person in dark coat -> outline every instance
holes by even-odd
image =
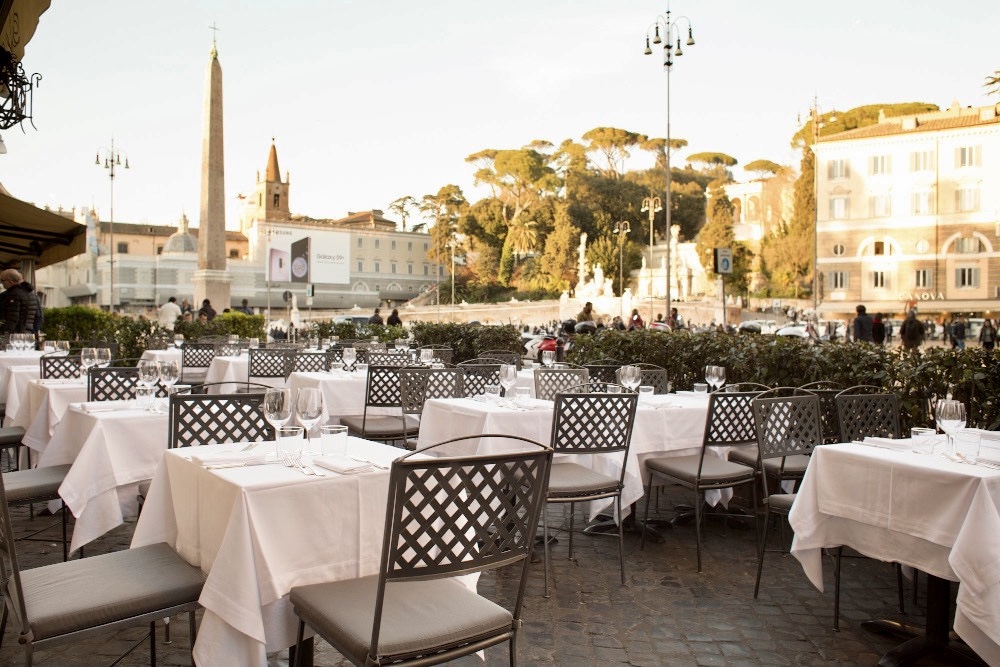
[[[397,309],[393,309],[391,313],[386,322],[387,325],[392,326],[402,326],[403,323],[400,317]]]
[[[203,313],[206,317],[207,321],[211,321],[215,318],[217,313],[211,305],[210,300],[206,298],[202,301],[202,306],[198,313],[199,319]]]
[[[375,308],[372,316],[368,319],[368,324],[372,324],[383,325],[383,319],[380,313],[380,308]]]
[[[885,341],[887,331],[886,326],[883,320],[883,313],[879,313],[875,315],[872,324],[872,338],[873,342],[881,346]]]
[[[0,323],[5,333],[36,333],[36,322],[40,321],[39,314],[41,306],[33,287],[23,280],[21,273],[15,269],[6,269],[0,275],[0,281],[5,289],[0,298],[0,312],[2,316]]]
[[[853,330],[853,337],[855,341],[862,341],[873,342],[872,330],[873,324],[871,316],[867,314],[865,305],[858,305],[856,308],[857,315],[854,321]]]

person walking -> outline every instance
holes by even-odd
[[[925,337],[925,326],[918,320],[914,311],[910,311],[904,321],[901,325],[899,333],[904,349],[911,351],[917,350],[923,342]]]
[[[387,318],[386,323],[389,326],[402,326],[403,323],[397,309],[394,308],[391,313],[389,317]]]
[[[953,320],[952,329],[953,348],[958,349],[965,349],[966,329],[965,323],[962,318],[957,317]]]
[[[873,342],[873,336],[872,332],[873,326],[873,320],[869,314],[868,316],[865,305],[857,305],[856,310],[857,315],[854,320],[853,329],[853,340],[860,341]]]
[[[376,307],[373,314],[369,319],[367,324],[372,324],[383,325],[383,319],[380,314],[380,309]]]
[[[0,312],[2,316],[0,323],[4,333],[36,333],[36,322],[39,318],[40,303],[33,287],[23,279],[22,274],[15,269],[6,269],[0,275],[0,281],[5,290],[0,297]]]
[[[979,338],[979,342],[984,349],[993,350],[995,346],[997,335],[996,329],[994,327],[992,320],[986,318],[980,331]]]
[[[872,339],[874,343],[881,345],[885,342],[887,329],[883,319],[883,313],[879,313],[875,315],[872,324]]]
[[[172,296],[158,309],[158,324],[172,331],[178,319],[182,316],[182,312],[180,306],[178,306],[176,297]]]

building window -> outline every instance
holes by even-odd
[[[229,250],[229,256],[228,254],[229,259],[239,259],[239,250],[235,248],[233,248]]]
[[[869,200],[870,217],[887,217],[891,216],[891,198],[889,194],[873,195]]]
[[[395,251],[396,249],[396,242],[397,241],[393,240],[391,242],[391,250]]]
[[[427,276],[429,275],[429,267],[425,264],[423,268],[424,268],[424,275]]]
[[[408,270],[408,274],[411,275],[413,274],[413,266],[412,264],[408,264],[407,268]]]
[[[357,269],[358,273],[363,272],[363,260],[359,260],[357,263]]]
[[[961,185],[956,191],[956,210],[961,212],[979,211],[980,193],[978,185]]]
[[[362,248],[363,246],[363,239],[362,237],[358,237],[357,240],[357,246],[358,248]]]
[[[843,196],[830,197],[829,203],[830,213],[830,219],[847,219],[849,216],[849,197]]]
[[[872,271],[872,287],[877,288],[885,288],[885,273],[882,271]]]
[[[956,240],[954,246],[956,253],[967,254],[976,254],[982,251],[982,242],[976,237],[971,236],[967,237],[963,237]]]
[[[912,193],[911,200],[911,213],[915,215],[935,214],[935,202],[933,194],[930,190],[920,190]]]
[[[960,168],[969,167],[976,167],[981,166],[981,146],[975,145],[973,146],[967,146],[956,148],[956,167]]]
[[[828,180],[833,180],[838,179],[849,178],[850,174],[849,165],[847,161],[843,159],[833,160],[828,162]]]
[[[380,239],[376,238],[374,241],[374,245],[375,249],[379,249],[380,245]]]
[[[956,269],[955,284],[957,288],[979,288],[980,270],[978,267],[963,267]]]
[[[393,275],[397,272],[397,264],[393,261],[390,265],[390,271]]]
[[[913,172],[926,171],[930,171],[934,170],[935,152],[929,150],[927,151],[915,151],[910,154],[910,170]]]
[[[915,287],[920,288],[931,288],[930,279],[931,272],[927,269],[917,269],[915,272]]]
[[[888,175],[891,171],[891,156],[887,155],[879,155],[877,156],[872,156],[870,160],[870,175]]]
[[[407,243],[407,249],[408,251],[412,251],[413,249],[413,245],[412,241],[411,241]]]
[[[374,264],[374,271],[375,273],[379,273],[380,271],[380,262],[376,261]]]
[[[915,248],[918,253],[927,253],[930,249],[930,243],[925,239],[921,239],[915,244]]]
[[[164,247],[165,246],[159,245],[158,245],[156,249],[156,253],[157,255],[161,255],[163,251]]]
[[[846,251],[846,247],[842,244],[836,244],[833,248],[833,254],[836,256],[843,256]]]
[[[885,245],[884,241],[875,241],[872,246],[872,254],[878,256],[885,255]]]
[[[423,246],[423,248],[424,252],[428,251],[429,247],[428,243],[424,243]]]
[[[848,288],[848,273],[844,271],[832,271],[828,274],[830,277],[830,288],[834,290],[843,290]]]
[[[116,252],[120,254],[128,254],[129,251],[127,242],[119,242],[116,246]]]

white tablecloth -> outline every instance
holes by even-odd
[[[71,404],[86,400],[87,392],[85,381],[80,379],[31,380],[27,386],[26,396],[22,397],[12,425],[20,426],[26,429],[26,434],[22,443],[39,453],[44,451],[57,425]]]
[[[622,498],[623,507],[627,507],[643,496],[645,468],[641,462],[650,455],[683,455],[696,452],[702,443],[708,404],[708,397],[671,395],[656,398],[656,407],[641,404],[637,410],[626,467],[625,483]],[[425,405],[421,419],[419,447],[455,437],[488,433],[523,436],[545,444],[550,443],[554,411],[552,402],[536,401],[536,409],[518,410],[469,399],[430,399]],[[621,455],[617,453],[592,457],[578,457],[574,459],[603,473],[617,477],[620,473]],[[610,501],[603,500],[591,503],[591,518],[609,505]],[[481,450],[485,453],[490,451],[491,442],[483,440]]]
[[[248,382],[249,360],[248,354],[238,356],[215,356],[212,360],[205,377],[205,383],[221,382],[228,383]],[[268,378],[255,377],[252,381],[256,383],[263,384],[274,387],[286,387],[286,379],[282,377]],[[210,393],[216,394],[221,393],[235,393],[240,385],[233,384],[210,388]]]
[[[327,417],[322,423],[338,423],[341,416],[358,416],[364,414],[367,376],[361,373],[336,370],[330,373],[316,372],[294,372],[289,376],[287,385],[294,401],[298,389],[305,387],[319,387],[323,393],[324,407]],[[390,415],[401,416],[401,407],[369,409],[369,415]]]
[[[821,549],[846,545],[870,557],[886,561],[896,561],[959,584],[954,630],[990,665],[1000,665],[1000,471],[950,461],[941,456],[889,450],[856,444],[841,444],[816,447],[789,518],[795,533],[792,552],[813,584],[823,591]]]
[[[182,350],[177,348],[169,348],[161,350],[145,350],[140,358],[144,360],[167,361],[173,361],[177,362],[179,368],[182,363]]]
[[[39,360],[44,352],[30,350],[28,351],[0,351],[0,384],[0,402],[5,402],[7,399],[7,391],[6,372],[9,367],[33,365],[39,369]]]
[[[6,402],[4,422],[4,426],[11,426],[22,400],[27,395],[27,386],[30,381],[39,379],[40,375],[39,364],[20,366],[7,366],[2,372],[0,383],[6,393]]]
[[[205,609],[195,648],[195,659],[199,665],[267,665],[267,654],[294,644],[296,623],[287,595],[293,586],[371,575],[378,570],[388,487],[388,471],[382,470],[351,475],[305,476],[296,470],[275,465],[209,470],[188,459],[196,451],[235,450],[239,445],[212,446],[169,450],[158,467],[131,546],[165,542],[172,545],[185,560],[201,568],[208,576],[200,601]],[[350,437],[348,452],[385,463],[406,452]]]
[[[166,449],[167,439],[167,415],[149,412],[131,407],[108,412],[88,413],[76,406],[67,410],[57,425],[38,462],[39,467],[70,464],[71,468],[59,490],[59,494],[76,518],[70,550],[76,550],[124,522],[124,516],[136,516],[138,483],[151,478]]]

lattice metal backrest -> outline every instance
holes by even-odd
[[[500,385],[500,364],[476,363],[462,362],[458,367],[464,371],[464,395],[467,397],[476,396],[485,394],[485,389],[486,385]]]
[[[451,576],[502,566],[526,559],[532,547],[553,452],[539,443],[503,434],[454,439],[420,451],[425,453],[439,446],[453,452],[457,443],[487,437],[516,446],[519,451],[486,456],[417,458],[408,456],[396,460],[391,469],[379,591],[384,581]],[[374,646],[380,621],[376,617]]]
[[[294,372],[322,372],[330,370],[330,356],[325,353],[298,352],[294,355],[293,366]]]
[[[221,342],[217,344],[216,356],[220,356],[234,357],[242,355],[242,348],[240,343]]]
[[[408,353],[397,352],[393,351],[374,351],[370,349],[367,352],[368,364],[373,365],[403,367],[410,364],[411,359]]]
[[[394,366],[373,366],[369,365],[366,389],[366,407],[400,407],[400,393],[399,368]]]
[[[900,438],[900,411],[898,395],[890,393],[868,394],[848,394],[841,392],[835,399],[839,418],[840,440],[844,442],[850,442],[868,437],[877,437]]]
[[[556,395],[551,444],[554,452],[602,453],[628,450],[638,401],[637,394],[629,392],[620,394],[598,393],[561,393]]]
[[[88,395],[88,401],[99,401],[122,400],[134,398],[135,394],[135,388],[138,383],[138,368],[105,368],[91,367],[88,371],[87,383]]]
[[[433,398],[455,398],[464,396],[464,370],[457,369],[401,368],[399,372],[400,396],[402,410],[404,414],[421,414],[426,400]]]
[[[44,356],[40,358],[40,379],[55,379],[76,378],[80,377],[81,371],[81,359],[80,355],[67,355],[63,356]]]
[[[534,370],[535,398],[553,401],[559,392],[576,385],[587,383],[590,375],[586,369],[574,369],[538,368]]]
[[[196,342],[192,343],[185,343],[182,348],[182,365],[184,369],[193,368],[207,368],[210,364],[216,353],[216,347],[215,343],[209,342]]]
[[[584,364],[583,368],[587,369],[591,380],[607,383],[618,383],[618,371],[622,364],[596,364]]]
[[[753,401],[761,392],[714,392],[710,396],[703,443],[706,447],[723,446],[753,445],[757,439],[752,406]]]
[[[823,434],[819,416],[820,410],[818,397],[805,391],[802,395],[769,397],[772,393],[768,392],[753,400],[754,421],[757,435],[757,443],[761,459],[777,458],[797,454],[809,454],[815,446],[823,443]]]
[[[271,348],[263,349],[250,349],[248,369],[248,379],[256,377],[263,378],[285,378],[290,372],[296,352],[294,349],[275,349]]]
[[[169,415],[168,448],[207,444],[270,440],[274,437],[273,428],[266,420],[263,410],[263,394],[175,394],[170,396]]]
[[[654,394],[665,394],[669,392],[669,383],[668,372],[664,368],[648,364],[636,364],[640,369],[640,384],[654,387]]]
[[[820,417],[824,435],[824,443],[829,444],[841,442],[839,412],[836,398],[840,391],[836,389],[808,389],[819,398],[820,406]]]
[[[482,358],[489,358],[496,359],[503,363],[517,366],[519,371],[522,367],[522,358],[520,354],[506,350],[487,350],[479,353],[478,356]]]
[[[343,364],[343,347],[331,347],[325,351],[325,354],[328,358],[328,366],[335,364]]]

